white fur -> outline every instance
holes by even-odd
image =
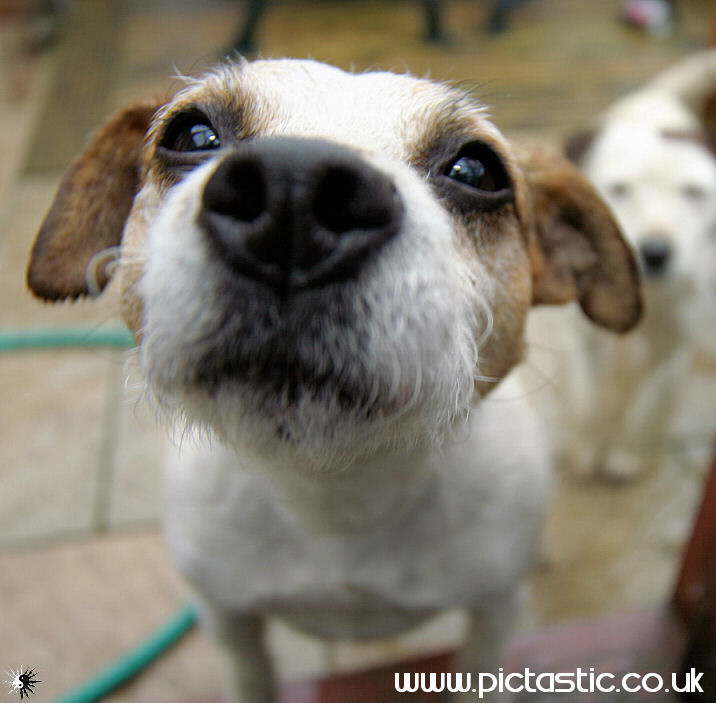
[[[216,445],[211,449],[199,438],[189,443],[167,464],[168,492],[167,537],[183,572],[215,609],[230,611],[261,610],[282,617],[309,633],[331,639],[380,637],[404,630],[428,616],[455,605],[480,610],[484,601],[513,589],[535,549],[548,464],[539,423],[527,410],[515,382],[506,383],[518,399],[482,403],[473,413],[462,438],[441,449],[376,454],[355,470],[312,477],[280,462],[269,462]],[[495,428],[508,426],[511,432],[494,432]]]

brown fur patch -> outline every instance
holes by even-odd
[[[612,214],[583,175],[566,160],[537,149],[521,160],[531,193],[538,246],[533,251],[534,303],[561,303],[577,299],[586,315],[596,323],[614,331],[625,332],[632,328],[641,316],[642,304],[637,265],[631,250],[624,240]]]
[[[156,104],[139,104],[123,110],[108,121],[91,139],[86,149],[70,167],[63,179],[50,209],[43,222],[32,250],[27,277],[28,285],[37,296],[53,301],[79,297],[88,293],[86,271],[89,263],[97,253],[120,244],[125,222],[140,183],[141,157],[146,131],[156,108]],[[105,272],[99,272],[98,287],[103,288],[109,280]]]
[[[697,145],[702,147],[713,155],[716,154],[716,132],[706,132],[668,129],[663,129],[660,133],[663,138],[670,141],[683,141]]]

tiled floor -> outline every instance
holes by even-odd
[[[96,670],[165,619],[187,596],[170,565],[156,527],[160,508],[159,459],[163,438],[131,372],[127,383],[124,353],[105,350],[24,352],[0,356],[0,665],[0,670],[21,664],[35,665],[44,681],[35,701],[48,701]],[[475,83],[477,92],[494,105],[495,120],[509,132],[554,141],[581,125],[615,96],[706,40],[709,3],[683,0],[682,25],[674,39],[656,41],[628,33],[614,22],[618,1],[535,0],[521,10],[509,35],[490,39],[475,32],[484,4],[463,0],[449,2],[448,24],[455,42],[445,49],[419,44],[420,24],[417,3],[383,0],[326,0],[314,3],[276,2],[261,31],[266,55],[308,55],[358,69],[379,66]],[[42,58],[26,59],[18,55],[17,26],[8,18],[0,29],[0,134],[11,137],[0,167],[0,329],[116,324],[111,291],[100,300],[57,306],[40,304],[25,291],[23,272],[30,243],[59,179],[58,165],[70,158],[99,116],[139,96],[167,91],[173,71],[191,72],[212,61],[234,31],[235,4],[225,2],[76,0],[64,42]],[[651,604],[666,597],[697,496],[709,441],[716,386],[712,376],[696,380],[685,394],[683,425],[665,466],[632,486],[611,486],[558,477],[542,565],[535,576],[530,624],[536,625]],[[273,636],[281,653],[281,674],[291,677],[370,664],[416,651],[447,646],[460,632],[460,617],[453,614],[407,638],[373,646],[344,644],[329,648],[276,626]],[[215,651],[195,632],[145,676],[112,699],[156,703],[216,697],[218,666]],[[108,34],[113,38],[103,43],[92,33]],[[112,10],[112,26],[101,12]],[[90,29],[88,12],[98,24]]]

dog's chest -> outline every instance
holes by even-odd
[[[322,505],[324,515],[313,521],[273,485],[225,464],[227,455],[197,452],[170,466],[169,505],[166,526],[169,543],[182,571],[206,599],[226,609],[259,611],[280,616],[306,631],[325,637],[378,637],[402,631],[438,610],[469,605],[515,581],[527,567],[534,549],[543,498],[544,464],[534,460],[533,434],[521,432],[515,442],[491,441],[480,433],[429,460],[434,463],[418,482],[397,482],[398,498],[387,512],[379,509],[373,518],[354,526],[326,527],[324,517],[341,515],[341,505]],[[343,505],[346,513],[369,514],[379,498],[369,490]]]

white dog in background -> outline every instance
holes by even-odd
[[[638,255],[644,280],[645,318],[638,330],[618,340],[584,329],[587,340],[581,366],[571,375],[570,414],[575,421],[568,444],[566,461],[578,474],[598,473],[616,479],[627,479],[656,464],[673,425],[673,411],[696,349],[716,346],[716,161],[712,152],[712,128],[716,91],[716,51],[708,51],[692,56],[659,75],[639,91],[620,100],[603,114],[594,132],[574,138],[567,149],[573,159],[578,162],[612,208]]]

